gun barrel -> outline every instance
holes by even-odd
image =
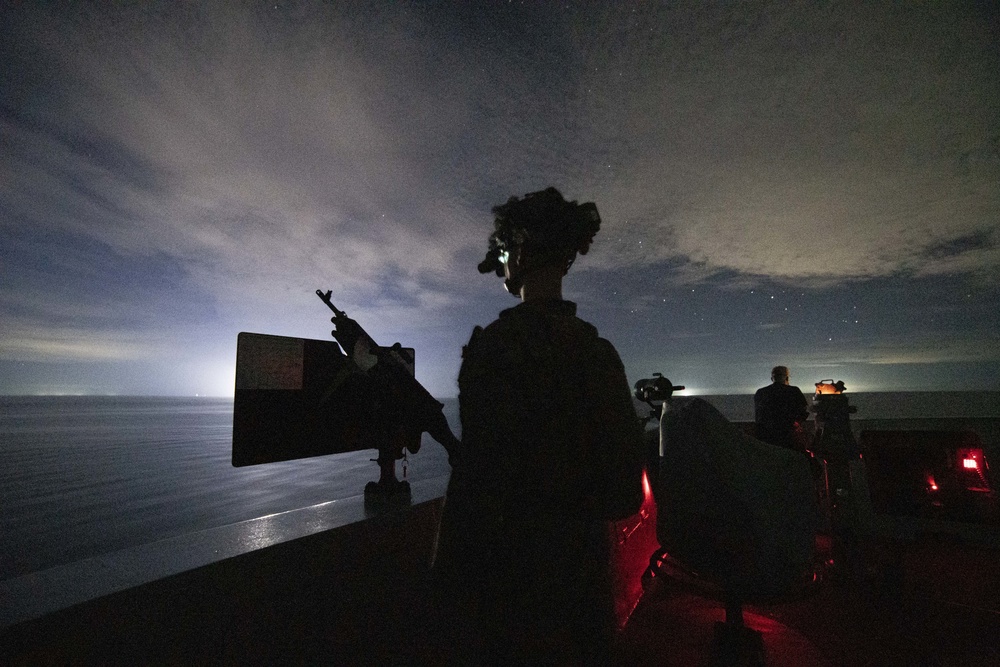
[[[317,289],[316,292],[317,296],[332,310],[337,317],[346,317],[346,313],[338,309],[332,302],[331,296],[333,290],[329,290],[324,293],[322,290]]]

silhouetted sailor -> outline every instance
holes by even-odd
[[[576,304],[562,299],[562,280],[578,254],[586,254],[601,222],[595,204],[568,202],[551,187],[494,207],[495,229],[479,271],[504,277],[507,290],[522,301],[484,329],[476,327],[465,349],[459,379],[463,456],[453,470],[441,523],[436,571],[456,595],[473,601],[490,660],[504,664],[599,664],[607,659],[614,623],[609,564],[607,520],[633,515],[641,506],[641,432],[622,362],[612,344],[599,336],[595,327],[576,316]]]
[[[754,396],[756,431],[757,438],[771,444],[801,451],[805,448],[801,435],[801,425],[808,417],[808,405],[805,397],[798,387],[789,385],[790,373],[786,366],[775,366],[771,372],[772,384],[758,389]]]

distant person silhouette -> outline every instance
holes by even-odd
[[[801,425],[808,417],[808,404],[799,387],[789,385],[790,376],[789,369],[784,366],[775,366],[771,372],[772,383],[757,390],[754,397],[756,432],[757,438],[771,444],[804,452],[804,442],[801,437]]]
[[[595,204],[567,202],[555,188],[548,188],[494,207],[495,228],[479,272],[504,276],[506,289],[522,301],[484,329],[477,326],[464,350],[459,379],[463,453],[452,472],[442,517],[435,571],[456,598],[470,599],[488,661],[498,664],[602,664],[608,661],[614,629],[607,521],[633,515],[641,506],[641,432],[623,365],[612,344],[599,336],[595,327],[576,316],[576,304],[562,299],[562,280],[578,254],[586,254],[601,222]]]

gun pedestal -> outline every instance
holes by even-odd
[[[817,431],[813,447],[814,453],[821,458],[825,474],[821,488],[821,504],[828,521],[828,528],[832,541],[834,567],[843,564],[843,570],[857,578],[861,576],[865,568],[866,553],[873,534],[873,520],[866,469],[859,446],[851,430],[848,416],[856,412],[856,407],[849,404],[842,382],[830,392],[828,381],[817,383],[817,391],[812,408],[816,415]]]
[[[746,626],[744,622],[742,601],[727,590],[726,601],[726,613],[725,622],[716,622],[713,629],[712,654],[710,664],[714,667],[765,667],[765,653],[762,633]]]
[[[396,504],[409,504],[411,497],[411,489],[408,481],[401,481],[396,477],[395,460],[392,456],[383,458],[380,454],[378,461],[380,469],[380,477],[378,481],[372,481],[367,484],[364,491],[366,505],[391,503]]]
[[[687,387],[680,385],[675,385],[660,373],[653,373],[653,377],[639,380],[635,383],[633,394],[635,398],[647,404],[650,408],[649,416],[640,420],[643,430],[648,422],[653,421],[661,424],[656,433],[645,434],[647,450],[645,454],[647,475],[653,488],[657,488],[660,465],[660,459],[662,455],[662,418],[669,408],[673,392],[683,390]]]
[[[448,451],[450,463],[459,449],[460,443],[451,431],[442,410],[443,406],[415,379],[413,350],[396,343],[389,347],[380,347],[359,324],[333,304],[330,291],[316,290],[316,295],[335,313],[331,321],[336,327],[331,333],[345,353],[369,380],[375,388],[374,399],[379,407],[373,411],[379,416],[374,437],[378,442],[380,477],[378,481],[367,483],[365,490],[365,504],[403,503],[409,504],[411,496],[410,483],[396,479],[395,461],[402,458],[405,451],[416,454],[421,445],[421,434],[426,431]],[[381,415],[382,406],[389,410]]]
[[[378,447],[379,454],[378,458],[373,460],[379,464],[380,476],[378,481],[368,482],[364,491],[365,505],[371,507],[381,507],[387,505],[409,505],[411,500],[411,488],[409,482],[405,480],[399,480],[396,475],[396,461],[403,458],[405,450],[415,451],[419,449],[419,445],[410,446],[395,438],[391,438],[389,442],[384,442]],[[415,435],[419,442],[420,435]]]

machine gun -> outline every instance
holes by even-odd
[[[419,450],[424,431],[444,446],[454,466],[461,445],[450,429],[441,405],[414,377],[414,350],[397,344],[390,347],[379,346],[357,322],[332,304],[330,291],[316,293],[334,313],[335,341],[315,340],[249,332],[238,334],[233,413],[232,466],[241,467],[374,449],[378,450],[379,480],[365,486],[365,502],[406,501],[410,498],[409,482],[396,480],[395,462]]]
[[[377,444],[380,479],[367,485],[365,491],[366,498],[385,497],[409,493],[409,483],[395,479],[395,461],[404,457],[404,448],[415,453],[419,447],[419,435],[425,432],[446,448],[451,464],[455,462],[461,443],[452,432],[442,411],[443,404],[436,400],[412,375],[413,357],[398,342],[389,347],[379,346],[360,324],[334,305],[331,298],[332,291],[316,290],[316,295],[335,313],[331,320],[335,327],[331,334],[357,369],[366,374],[373,384],[373,393],[380,398],[380,413],[375,419],[386,421],[391,428],[384,429]],[[393,432],[403,432],[403,441],[393,436]]]

